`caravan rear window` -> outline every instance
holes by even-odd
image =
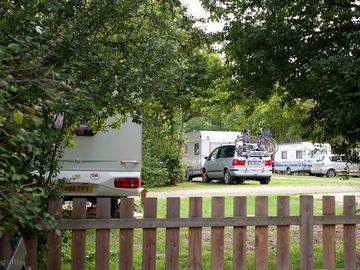
[[[78,136],[94,136],[96,133],[89,127],[87,123],[82,121],[83,122],[79,122],[77,127],[74,130],[75,135]]]
[[[287,159],[287,151],[282,151],[281,154],[281,159]]]

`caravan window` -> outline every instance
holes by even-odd
[[[199,147],[199,143],[195,143],[194,146],[194,155],[199,155],[200,151]]]
[[[296,159],[302,159],[303,155],[303,154],[302,150],[297,150],[296,153]]]
[[[87,122],[83,121],[79,121],[81,122],[78,122],[78,126],[74,129],[74,132],[76,136],[94,136],[96,133],[89,127]]]
[[[281,154],[281,159],[287,159],[287,151],[282,151]]]

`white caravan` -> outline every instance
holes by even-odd
[[[325,142],[325,144],[306,142],[294,142],[292,143],[278,144],[278,149],[274,156],[274,161],[273,163],[275,172],[291,174],[295,172],[302,173],[310,173],[312,163],[316,157],[321,154],[331,154],[331,146]]]
[[[74,139],[76,146],[72,148],[65,149],[64,154],[60,162],[61,170],[57,177],[69,179],[69,183],[65,184],[64,191],[65,198],[82,197],[86,197],[89,201],[94,202],[97,197],[110,197],[117,201],[117,198],[131,196],[138,196],[142,190],[140,176],[141,172],[142,142],[142,132],[141,125],[132,122],[130,117],[127,122],[123,123],[119,129],[111,129],[106,132],[98,132],[94,133],[86,126],[80,126],[76,131],[77,136]],[[114,119],[109,119],[107,123],[111,123]]]
[[[193,131],[185,134],[186,142],[186,148],[185,159],[186,169],[185,173],[187,181],[191,181],[195,177],[202,176],[202,169],[205,162],[205,157],[209,156],[212,151],[217,147],[223,144],[234,144],[237,137],[241,135],[241,132],[223,131]]]

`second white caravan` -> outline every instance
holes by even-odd
[[[331,147],[328,143],[319,144],[321,143],[303,142],[294,142],[292,143],[278,144],[278,150],[275,154],[273,163],[275,172],[282,173],[291,174],[295,172],[302,173],[310,173],[312,163],[316,157],[321,154],[331,154]]]

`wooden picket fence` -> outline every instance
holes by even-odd
[[[277,196],[277,216],[268,216],[268,196],[258,196],[255,200],[255,216],[247,216],[247,197],[234,197],[233,217],[225,217],[225,197],[212,197],[211,217],[202,217],[203,202],[201,197],[190,197],[189,202],[189,218],[180,218],[180,198],[167,198],[166,218],[157,218],[157,198],[146,198],[144,202],[144,213],[143,218],[134,218],[134,200],[130,198],[122,199],[120,206],[120,219],[110,219],[110,198],[98,198],[97,203],[96,219],[88,219],[86,212],[86,200],[79,198],[73,200],[72,219],[62,219],[62,200],[54,200],[49,202],[49,213],[58,218],[58,230],[72,230],[72,253],[71,268],[78,270],[85,269],[86,256],[85,243],[87,229],[96,229],[95,268],[100,270],[109,269],[110,251],[110,229],[120,229],[119,240],[120,247],[119,254],[119,269],[133,269],[134,237],[134,229],[143,229],[142,250],[142,269],[150,270],[155,269],[180,269],[179,254],[180,228],[188,228],[188,269],[205,269],[202,265],[202,228],[210,227],[211,233],[211,269],[224,269],[224,237],[225,227],[233,227],[233,269],[247,269],[246,256],[247,226],[255,226],[255,269],[268,269],[269,251],[268,226],[275,226],[277,234],[276,251],[276,268],[280,270],[290,269],[290,226],[299,226],[300,233],[299,268],[305,270],[314,269],[314,255],[313,251],[314,239],[314,226],[322,224],[323,236],[323,246],[322,250],[323,262],[323,269],[336,269],[336,225],[343,225],[343,269],[356,269],[356,224],[360,224],[360,216],[356,215],[356,203],[355,196],[344,196],[343,203],[343,215],[335,215],[335,196],[323,196],[323,215],[314,217],[313,202],[313,196],[300,196],[300,216],[290,216],[290,200],[288,196]],[[61,270],[61,236],[53,232],[48,232],[48,248],[47,269]],[[157,228],[166,228],[165,265],[156,265],[157,233]],[[28,256],[36,257],[34,249],[30,247]],[[32,270],[36,269],[36,259],[32,264]]]

